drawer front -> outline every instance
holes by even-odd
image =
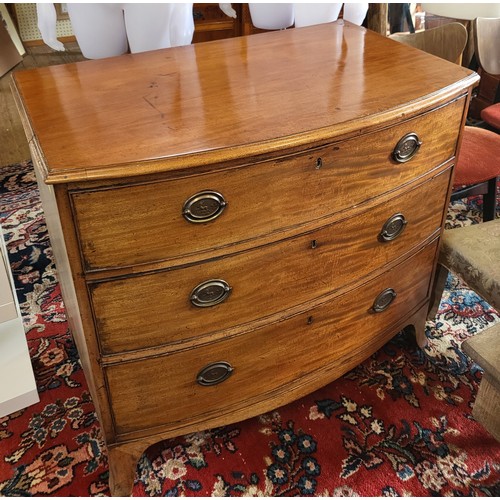
[[[72,203],[79,234],[81,249],[86,270],[121,267],[207,252],[284,231],[323,218],[403,185],[435,167],[455,154],[457,131],[460,124],[464,102],[462,98],[444,107],[385,130],[337,143],[303,154],[214,173],[168,181],[109,189],[72,193]],[[398,163],[391,157],[397,148],[403,156],[411,149],[412,141],[396,146],[404,136],[412,132],[416,133],[423,145],[409,161]]]
[[[257,401],[284,395],[289,385],[301,384],[300,376],[331,367],[314,377],[314,384],[304,385],[304,392],[315,389],[338,377],[370,355],[380,346],[379,336],[425,300],[428,294],[429,282],[437,246],[436,241],[406,261],[359,288],[305,313],[243,335],[186,351],[106,367],[105,370],[117,434],[121,434],[168,424],[175,426],[186,422],[207,421],[239,407],[251,406]],[[397,295],[393,301],[381,299],[377,304],[388,307],[381,312],[373,312],[375,298],[389,288],[393,289]],[[201,385],[208,382],[216,385]],[[222,363],[229,364],[227,370]]]
[[[188,339],[256,320],[329,293],[359,279],[405,253],[428,237],[440,227],[450,172],[448,170],[418,187],[403,194],[398,193],[390,202],[382,204],[367,212],[311,233],[229,257],[179,269],[98,283],[90,287],[102,351],[106,354],[149,347]],[[381,236],[385,224],[386,235]]]

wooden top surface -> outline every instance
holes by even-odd
[[[13,76],[13,89],[33,133],[46,169],[46,181],[50,183],[137,175],[179,169],[258,154],[327,139],[335,135],[355,135],[362,127],[374,126],[384,120],[395,120],[422,107],[434,105],[461,92],[477,80],[473,72],[339,20],[334,23],[223,40],[112,58],[16,72]]]

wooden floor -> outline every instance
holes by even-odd
[[[30,158],[30,154],[28,145],[15,103],[10,90],[11,73],[19,70],[80,61],[84,59],[76,43],[66,43],[66,52],[56,52],[44,45],[32,47],[28,49],[28,54],[24,56],[23,61],[20,63],[8,73],[0,78],[0,166],[21,162]]]

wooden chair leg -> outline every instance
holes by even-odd
[[[441,299],[445,286],[449,271],[445,267],[438,263],[438,264],[434,278],[434,282],[432,287],[427,318],[428,320],[432,320],[436,317],[439,307]]]
[[[497,200],[497,182],[498,178],[489,179],[488,184],[488,189],[487,193],[483,195],[483,222],[494,220],[496,216]]]
[[[420,348],[424,348],[427,344],[427,338],[425,334],[425,328],[427,316],[427,308],[424,306],[414,315],[412,324],[411,325],[414,330],[414,332],[417,344]]]

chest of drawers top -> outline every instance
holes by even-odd
[[[183,170],[210,164],[212,169],[231,161],[269,156],[322,144],[333,139],[356,137],[360,130],[368,131],[395,123],[417,111],[421,112],[464,92],[476,76],[468,70],[403,45],[364,29],[340,21],[335,23],[155,51],[112,58],[16,72],[13,84],[25,113],[25,123],[40,154],[44,170],[44,181],[50,184],[109,179]]]

